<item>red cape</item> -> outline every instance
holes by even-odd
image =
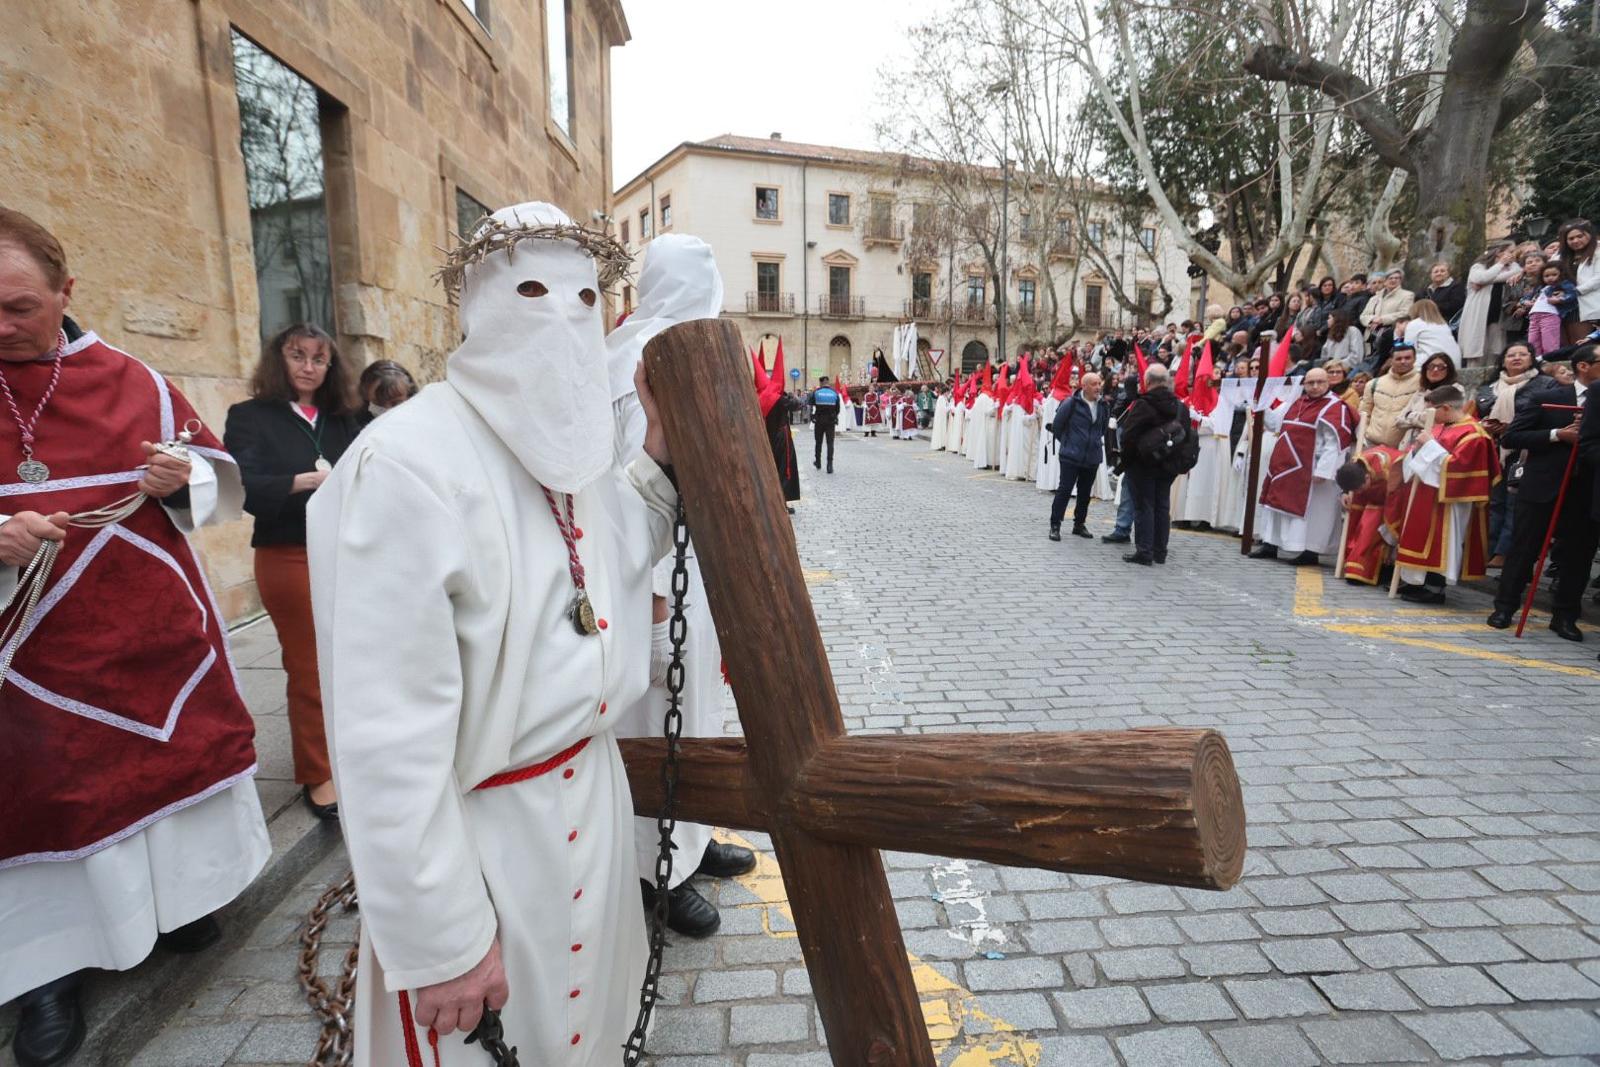
[[[1331,426],[1337,435],[1341,448],[1348,448],[1354,437],[1354,419],[1349,405],[1336,395],[1330,393],[1316,399],[1301,395],[1286,413],[1278,439],[1271,456],[1261,498],[1262,504],[1276,510],[1303,517],[1310,499],[1316,430],[1319,421]]]
[[[71,529],[0,694],[0,868],[33,861],[81,859],[254,773],[253,723],[239,694],[221,616],[198,560],[165,508],[149,500],[127,519],[99,530]],[[197,414],[185,398],[148,366],[87,334],[67,347],[58,388],[39,422],[36,453],[50,468],[50,481],[31,486],[10,474],[22,459],[18,432],[8,422],[0,424],[0,511],[79,512],[109,504],[133,491],[145,459],[139,442],[171,440]],[[4,372],[21,410],[33,412],[51,375],[47,363],[6,364]],[[203,428],[190,446],[215,464],[232,463],[214,434]]]
[[[1469,418],[1450,426],[1435,429],[1436,440],[1451,453],[1443,464],[1437,489],[1417,480],[1406,491],[1407,501],[1396,554],[1397,564],[1443,574],[1449,555],[1445,544],[1446,506],[1456,503],[1474,504],[1462,552],[1460,580],[1469,580],[1484,577],[1487,559],[1487,503],[1494,485],[1500,480],[1501,470],[1498,445],[1475,419]]]

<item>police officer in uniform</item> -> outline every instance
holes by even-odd
[[[818,378],[819,385],[811,395],[815,448],[814,468],[822,468],[824,442],[826,442],[827,460],[827,473],[833,473],[835,431],[841,408],[840,394],[830,386],[829,376],[823,375]]]

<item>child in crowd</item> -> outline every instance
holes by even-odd
[[[1536,356],[1542,357],[1562,346],[1562,324],[1578,312],[1578,293],[1566,263],[1562,261],[1547,262],[1541,273],[1542,285],[1536,293],[1527,298],[1529,342]]]

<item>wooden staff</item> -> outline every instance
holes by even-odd
[[[1533,603],[1565,499],[1578,452],[1575,442],[1570,448],[1569,456],[1558,492],[1557,500],[1550,519],[1528,589],[1515,636],[1521,638]],[[1546,410],[1582,411],[1581,406],[1545,403],[1540,406]]]
[[[1347,556],[1348,542],[1350,527],[1350,505],[1342,501],[1343,509],[1343,515],[1341,532],[1334,573],[1336,578],[1344,578],[1344,569]]]
[[[1260,427],[1262,420],[1258,408],[1269,376],[1271,343],[1276,337],[1276,332],[1269,330],[1262,333],[1257,384],[1248,416],[1248,428],[1251,434],[1250,453],[1247,475],[1246,508],[1240,534],[1240,550],[1242,555],[1248,555],[1253,545],[1255,521],[1258,500],[1262,442]]]

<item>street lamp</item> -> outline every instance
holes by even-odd
[[[987,87],[988,95],[1003,97],[1003,133],[1001,149],[1002,179],[1002,209],[1000,221],[1000,275],[998,281],[998,335],[997,339],[1002,365],[1009,364],[1009,355],[1006,346],[1008,263],[1009,165],[1008,155],[1009,141],[1009,96],[1013,88],[1011,80],[1002,80]]]

